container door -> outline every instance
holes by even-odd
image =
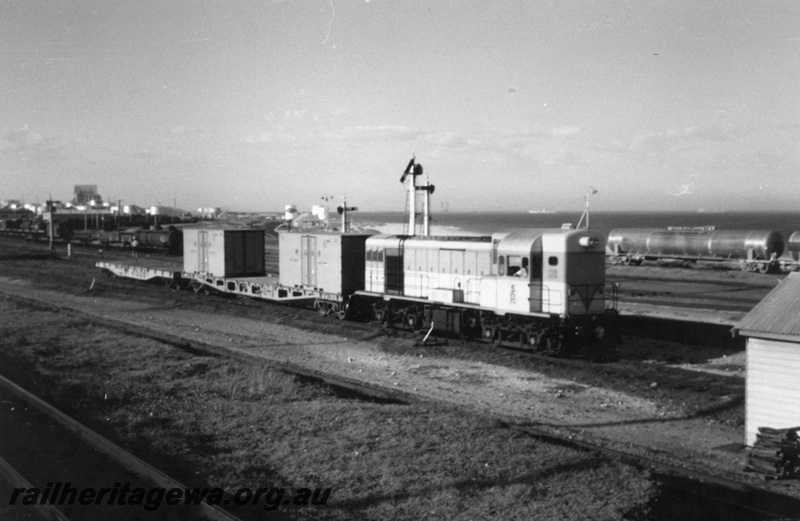
[[[402,247],[400,248],[387,248],[385,260],[385,293],[392,294],[402,295],[404,290],[404,274],[403,270],[404,264]]]
[[[301,284],[315,287],[317,286],[316,271],[316,252],[316,236],[301,236]]]
[[[197,246],[198,258],[197,266],[200,273],[209,273],[209,258],[208,251],[209,247],[208,242],[208,231],[199,231],[197,235],[198,247]]]

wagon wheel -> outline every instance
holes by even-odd
[[[767,273],[770,269],[770,264],[766,262],[765,262],[757,264],[756,270],[760,273],[763,274]]]
[[[492,327],[484,325],[481,330],[481,340],[484,342],[490,342],[492,339],[494,332]]]
[[[203,284],[198,281],[194,280],[192,280],[190,284],[190,287],[194,293],[200,293],[200,292],[203,288]]]
[[[330,314],[331,310],[327,302],[316,301],[314,305],[317,311],[320,316],[326,316]]]
[[[626,256],[620,259],[621,264],[627,266],[631,264],[631,258]]]

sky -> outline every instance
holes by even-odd
[[[545,1],[373,0],[233,1],[1,0],[0,14],[0,199],[71,199],[75,184],[95,184],[105,200],[185,208],[212,207],[243,211],[276,211],[291,203],[305,210],[328,196],[369,211],[403,211],[407,194],[398,180],[413,154],[435,186],[432,207],[447,205],[451,211],[580,210],[590,186],[592,210],[795,210],[800,200],[800,2],[793,0]]]

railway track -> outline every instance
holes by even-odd
[[[608,281],[618,285],[618,301],[627,304],[644,304],[685,309],[702,309],[746,313],[765,297],[779,282],[780,277],[748,274],[736,274],[742,276],[731,279],[721,278],[718,271],[703,273],[677,273],[675,268],[654,268],[645,273],[636,273],[634,269],[627,273],[621,273],[617,270],[608,276]],[[671,276],[651,274],[657,270],[663,270]]]
[[[732,479],[677,466],[649,457],[613,449],[599,444],[578,440],[568,433],[558,434],[551,430],[497,415],[492,415],[507,427],[516,430],[521,434],[547,442],[567,445],[607,457],[623,459],[628,462],[654,469],[661,477],[662,486],[672,495],[693,497],[723,510],[743,515],[742,519],[749,519],[756,513],[764,519],[787,517],[788,513],[800,511],[800,502],[792,498],[768,492]],[[142,336],[172,345],[191,353],[236,359],[251,364],[265,364],[304,379],[309,379],[326,384],[338,392],[351,394],[385,403],[401,403],[430,402],[430,399],[397,389],[387,388],[304,368],[295,364],[277,362],[260,357],[185,338],[181,336],[92,315],[59,305],[13,296],[11,297],[28,305],[69,314],[124,333]],[[587,363],[575,360],[547,360],[551,363],[566,364],[576,368]],[[626,367],[620,367],[619,371],[625,371]]]
[[[0,397],[7,408],[4,426],[4,457],[13,460],[13,465],[3,458],[1,471],[13,490],[40,491],[42,496],[26,496],[27,492],[18,493],[7,498],[9,502],[19,506],[17,512],[27,509],[46,519],[115,519],[119,520],[158,519],[167,514],[170,519],[204,519],[214,521],[238,521],[237,517],[214,505],[206,503],[169,505],[160,503],[154,508],[146,508],[148,499],[138,504],[126,503],[121,491],[126,487],[133,493],[137,488],[147,491],[157,488],[189,490],[186,486],[84,425],[4,376],[0,376]],[[84,500],[84,491],[92,491],[92,498]],[[116,489],[121,497],[112,499],[111,491]],[[57,465],[52,458],[57,455],[61,458]]]

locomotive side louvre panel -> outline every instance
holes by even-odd
[[[366,244],[367,260],[366,264],[364,289],[369,292],[376,293],[383,293],[385,285],[385,255],[387,246],[395,246],[399,245],[399,241],[396,237],[385,235],[376,235],[367,239]]]
[[[397,248],[387,248],[385,251],[385,261],[384,265],[385,279],[385,286],[384,290],[386,294],[400,295],[404,294],[404,278],[403,243],[401,240]]]
[[[429,299],[433,302],[478,304],[480,295],[480,279],[491,271],[491,245],[489,237],[475,237],[453,238],[442,237],[420,238],[408,238],[404,243],[404,252],[406,269],[404,291],[406,296]]]

